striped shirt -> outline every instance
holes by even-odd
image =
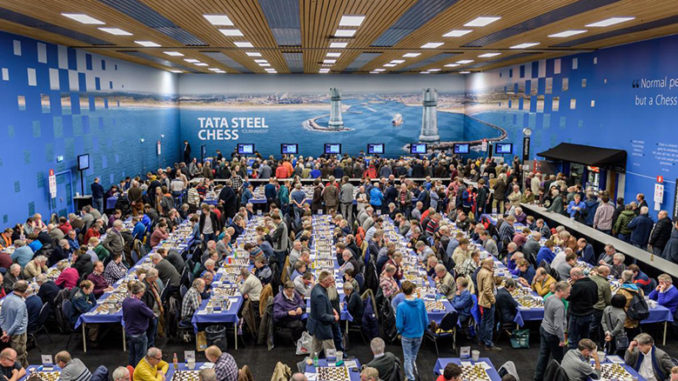
[[[74,358],[61,370],[60,375],[58,381],[91,381],[92,375],[88,369],[80,359]]]

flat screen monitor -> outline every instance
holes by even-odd
[[[251,144],[239,143],[237,147],[238,151],[238,154],[246,155],[250,154],[254,154],[254,144]]]
[[[495,154],[501,155],[506,154],[512,154],[513,150],[513,146],[512,143],[496,143],[495,146]]]
[[[325,143],[324,146],[324,153],[327,154],[341,154],[341,144],[337,143]]]
[[[468,154],[470,150],[470,145],[468,144],[454,144],[454,148],[453,149],[455,154]]]
[[[385,145],[383,144],[368,144],[367,147],[367,153],[370,154],[384,154],[385,149]]]
[[[427,152],[427,144],[423,143],[412,143],[410,147],[410,153],[413,154],[426,154]]]
[[[78,170],[82,171],[88,169],[90,166],[89,154],[81,154],[83,155],[78,155],[77,160],[78,158]]]
[[[288,144],[285,143],[281,144],[281,154],[298,154],[298,144]]]

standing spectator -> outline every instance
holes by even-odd
[[[625,339],[628,344],[628,338],[624,329],[624,325],[626,318],[626,313],[624,309],[626,302],[624,295],[616,294],[611,300],[611,305],[606,307],[601,318],[601,324],[604,335],[604,341],[607,347],[607,353],[620,355],[627,348],[619,347],[618,348],[617,343],[622,343]]]
[[[631,220],[627,227],[631,230],[630,239],[631,244],[644,250],[646,249],[654,223],[652,219],[648,216],[649,210],[647,206],[640,207],[640,214]]]
[[[661,256],[664,248],[666,245],[671,235],[672,227],[672,222],[668,215],[667,210],[663,210],[658,213],[658,219],[653,229],[648,242],[651,247],[652,252],[657,255]]]
[[[662,253],[662,257],[674,263],[678,263],[678,221],[673,221],[674,225],[674,229],[671,232],[670,238],[665,247]]]
[[[481,321],[479,329],[479,339],[484,345],[484,350],[493,350],[497,351],[502,349],[493,345],[492,338],[494,327],[494,320],[496,297],[495,299],[494,266],[494,262],[493,258],[487,258],[481,262],[481,267],[476,276],[478,292],[478,304],[481,317]]]
[[[415,381],[416,360],[419,348],[421,344],[424,332],[429,323],[426,309],[423,300],[416,298],[414,293],[416,286],[409,281],[405,281],[402,286],[405,297],[404,301],[398,305],[396,313],[396,327],[398,332],[402,337],[401,341],[403,350],[405,374],[407,381]]]
[[[214,364],[214,373],[215,371],[217,381],[238,381],[238,367],[233,357],[229,353],[223,352],[221,350],[217,345],[213,345],[205,349],[205,355],[208,361]]]
[[[105,191],[104,187],[100,183],[100,178],[96,177],[91,185],[92,197],[92,201],[93,207],[97,209],[100,213],[104,213],[104,197]]]
[[[600,378],[601,371],[601,367],[595,343],[589,339],[583,339],[574,344],[575,348],[569,350],[565,355],[560,365],[567,375],[570,381],[584,381],[590,379],[596,380]],[[594,365],[591,366],[590,358],[594,359]]]
[[[627,301],[625,307],[627,312],[635,295],[638,295],[642,298],[644,298],[644,293],[637,285],[633,283],[633,273],[629,269],[622,272],[620,280],[622,284],[617,293],[625,296]],[[624,326],[629,337],[633,337],[640,332],[638,320],[631,319],[627,314],[626,320]]]
[[[678,307],[678,290],[672,283],[672,277],[667,274],[660,274],[657,279],[658,281],[658,286],[649,294],[649,298],[658,302],[658,304],[668,308],[674,316]]]
[[[333,214],[336,209],[339,202],[339,196],[340,192],[339,188],[339,184],[336,183],[334,176],[330,176],[328,185],[323,189],[322,194],[325,206],[325,214]]]
[[[598,295],[597,300],[593,307],[594,309],[593,322],[591,328],[591,335],[593,340],[598,343],[602,342],[603,337],[603,331],[601,328],[601,320],[603,317],[603,313],[605,309],[611,302],[611,287],[608,278],[610,271],[609,267],[605,265],[601,265],[593,268],[589,275],[590,279],[596,283],[597,287],[597,293]]]
[[[607,234],[611,233],[613,222],[613,217],[615,210],[614,206],[610,201],[609,197],[605,193],[601,199],[602,201],[596,210],[593,221],[593,228],[601,231]]]
[[[148,330],[150,320],[155,319],[154,313],[141,299],[145,292],[145,288],[143,284],[137,281],[131,284],[129,294],[122,303],[122,310],[125,333],[129,344],[128,353],[128,357],[129,365],[135,367],[141,360],[147,348],[148,340],[146,332]]]
[[[202,212],[200,216],[199,225],[199,230],[200,237],[203,242],[211,241],[216,239],[216,233],[220,231],[221,227],[219,219],[215,213],[211,210],[209,204],[203,204],[201,207]]]
[[[307,330],[313,337],[312,351],[317,354],[322,350],[335,349],[333,338],[333,330],[332,325],[339,320],[339,316],[330,303],[327,290],[334,283],[333,275],[327,271],[322,271],[319,276],[317,284],[312,288],[311,295],[310,312],[307,322]]]
[[[585,276],[580,268],[572,268],[570,271],[570,277],[572,285],[571,292],[569,298],[569,309],[570,317],[568,333],[570,345],[570,349],[574,349],[576,344],[582,339],[586,338],[590,338],[590,331],[594,315],[594,305],[598,300],[598,291],[596,283],[588,277]]]
[[[339,198],[341,213],[351,226],[353,222],[353,212],[354,190],[354,186],[350,183],[348,175],[342,178],[342,183],[339,195]]]
[[[13,291],[5,297],[0,312],[0,327],[2,330],[2,335],[0,341],[7,343],[17,352],[17,359],[24,368],[28,366],[26,345],[27,341],[27,334],[28,316],[26,304],[24,299],[28,288],[28,282],[20,280],[14,284]]]
[[[60,351],[54,357],[55,364],[61,369],[60,373],[59,380],[64,381],[90,381],[92,377],[92,374],[81,360],[77,358],[72,358],[70,353],[66,351]]]
[[[613,232],[615,232],[618,238],[629,243],[631,230],[628,226],[632,220],[636,217],[635,213],[633,210],[633,206],[630,204],[626,205],[624,211],[620,213],[615,222],[613,228]]]
[[[554,294],[548,297],[544,302],[544,316],[540,328],[540,349],[535,376],[535,380],[542,380],[550,357],[559,362],[563,359],[563,349],[567,343],[565,336],[567,325],[566,309],[562,299],[568,299],[571,288],[568,282],[563,281],[556,284]]]
[[[105,249],[109,251],[111,254],[116,253],[123,254],[124,246],[124,240],[122,236],[121,232],[123,228],[123,223],[120,219],[113,222],[113,227],[107,230],[106,237],[102,243]]]
[[[149,347],[146,354],[134,369],[133,376],[133,381],[165,381],[165,377],[169,369],[169,364],[162,360],[162,351],[155,347]]]

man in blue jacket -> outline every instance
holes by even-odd
[[[339,320],[339,316],[330,303],[327,291],[334,281],[332,274],[327,271],[322,271],[318,277],[318,282],[311,291],[311,308],[307,323],[307,329],[313,338],[312,351],[319,354],[321,350],[335,349],[333,338],[333,330],[332,325]]]
[[[632,219],[628,226],[631,231],[630,242],[635,246],[644,249],[646,248],[654,223],[652,219],[648,215],[649,210],[647,206],[640,207],[640,214]]]
[[[577,218],[584,222],[586,211],[587,210],[586,205],[581,199],[581,194],[577,193],[573,195],[573,200],[568,203],[567,210],[568,213],[571,218]]]

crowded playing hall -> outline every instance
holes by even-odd
[[[0,165],[5,181],[0,182],[0,376],[14,381],[678,381],[678,167],[678,5],[672,0],[111,0],[0,0]]]

